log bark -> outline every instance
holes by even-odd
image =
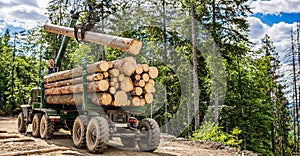
[[[149,67],[149,77],[152,79],[157,78],[158,74],[159,74],[157,68],[155,67]]]
[[[44,88],[47,89],[59,87],[66,86],[74,84],[82,83],[82,77],[76,77],[78,78],[71,79],[60,81],[44,84]],[[94,81],[101,80],[103,79],[103,75],[102,73],[98,73],[96,74],[88,75],[86,79],[90,82],[90,81]]]
[[[67,94],[82,93],[83,91],[83,85],[81,84],[77,84],[73,85],[54,88],[49,89],[45,89],[44,93],[46,94],[44,95],[60,95]],[[87,88],[89,92],[96,92],[105,91],[109,88],[109,84],[108,81],[104,80],[99,81],[90,82],[87,84]]]
[[[62,71],[60,72],[54,73],[44,76],[44,82],[47,83],[59,81],[68,79],[72,79],[74,77],[78,77],[82,75],[82,68],[73,68],[75,69]],[[97,73],[100,72],[104,72],[108,70],[109,68],[108,62],[102,61],[86,65],[86,68],[87,74]]]
[[[84,41],[100,44],[106,46],[107,46],[118,49],[122,51],[127,52],[134,54],[138,54],[142,46],[142,42],[138,40],[128,38],[124,38],[105,34],[97,33],[89,31],[86,31]],[[64,27],[51,24],[45,24],[44,27],[45,31],[63,35],[70,37],[75,37],[73,28]],[[77,36],[81,39],[81,32],[79,31]]]
[[[83,94],[72,94],[68,95],[56,95],[46,96],[45,99],[48,104],[55,104],[72,105],[82,105],[83,101]],[[92,103],[100,105],[109,105],[112,101],[112,97],[110,94],[106,93],[89,93],[88,96],[88,98]]]

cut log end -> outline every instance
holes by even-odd
[[[157,78],[157,77],[159,73],[158,74],[158,69],[155,67],[149,67],[149,77],[152,79]]]

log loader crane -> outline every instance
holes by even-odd
[[[87,148],[90,153],[103,153],[107,147],[109,141],[116,137],[119,137],[124,146],[133,147],[137,145],[141,151],[153,151],[158,148],[160,137],[160,130],[156,121],[150,118],[146,118],[139,121],[133,116],[131,112],[123,110],[121,107],[108,106],[108,107],[96,105],[90,102],[88,98],[89,93],[87,89],[87,73],[85,60],[83,61],[81,78],[83,91],[82,96],[83,101],[80,105],[52,104],[46,102],[45,98],[44,77],[42,76],[42,81],[40,87],[32,88],[28,104],[21,105],[22,112],[18,115],[18,132],[27,134],[27,126],[32,125],[32,136],[46,139],[55,138],[54,132],[63,129],[71,132],[72,140],[75,147],[80,148]],[[136,40],[91,32],[89,31],[94,24],[90,22],[93,9],[91,1],[89,0],[80,5],[85,5],[85,9],[77,11],[75,6],[72,10],[72,20],[70,21],[69,28],[64,29],[60,26],[51,25],[45,25],[45,30],[51,32],[64,34],[59,51],[55,59],[55,63],[54,68],[57,73],[60,69],[62,60],[68,43],[71,37],[75,37],[79,41],[86,41],[99,43],[103,45],[107,45],[115,48],[133,53],[138,53],[141,47],[141,42]],[[81,11],[88,12],[88,18],[86,23],[76,25],[77,19]],[[76,6],[80,6],[75,2]]]

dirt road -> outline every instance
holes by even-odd
[[[70,133],[62,130],[58,132],[55,132],[55,137],[50,140],[45,140],[38,138],[31,137],[30,133],[26,136],[18,133],[17,128],[17,123],[16,118],[5,118],[1,117],[0,120],[0,156],[5,155],[54,155],[52,156],[61,155],[79,155],[77,156],[94,155],[89,153],[84,149],[78,149],[73,146],[71,138]],[[102,156],[112,156],[116,155],[121,156],[173,156],[177,155],[188,156],[221,156],[244,155],[255,155],[250,152],[244,151],[240,151],[236,149],[227,147],[221,144],[212,142],[199,142],[176,138],[165,135],[162,135],[159,148],[153,152],[140,152],[138,147],[133,148],[125,150],[118,139],[111,140],[109,148]]]

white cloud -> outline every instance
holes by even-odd
[[[2,31],[8,27],[20,27],[24,29],[29,29],[34,27],[38,25],[38,22],[45,22],[47,19],[45,15],[43,14],[46,12],[46,8],[49,1],[50,0],[42,0],[38,2],[35,0],[0,0],[0,20],[4,21],[0,23],[0,27],[1,31]]]
[[[273,14],[277,14],[277,15],[281,12],[290,13],[294,13],[299,12],[300,8],[300,1],[298,0],[268,0],[270,1],[262,0],[258,0],[256,1],[250,0],[249,4],[253,12],[254,13]]]
[[[273,26],[269,26],[261,21],[259,18],[253,17],[249,17],[248,19],[250,26],[250,40],[255,43],[258,44],[260,44],[262,39],[266,33],[267,34],[272,38],[270,39],[274,42],[274,46],[276,46],[276,50],[279,52],[283,52],[286,51],[287,48],[289,48],[290,42],[291,28],[295,28],[296,26],[296,22],[292,23],[294,24],[290,24],[283,22],[278,23],[271,25]]]

